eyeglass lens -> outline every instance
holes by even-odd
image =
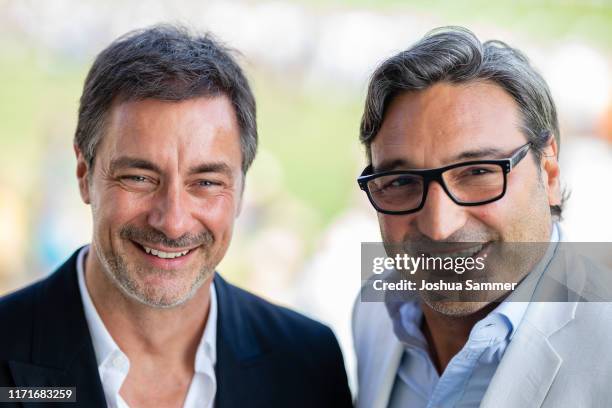
[[[457,202],[468,204],[483,202],[496,198],[503,193],[505,179],[502,167],[496,164],[472,164],[449,169],[442,173],[442,178],[447,189]],[[368,187],[372,199],[379,208],[389,211],[408,211],[419,207],[424,197],[425,180],[422,175],[412,174],[399,174],[378,177],[368,182]]]

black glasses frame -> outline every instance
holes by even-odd
[[[433,181],[438,182],[449,197],[455,204],[463,206],[475,206],[487,204],[501,199],[505,195],[507,186],[507,174],[526,156],[528,151],[533,144],[530,142],[520,147],[510,158],[486,160],[478,160],[462,162],[438,168],[430,169],[393,170],[377,173],[372,173],[372,165],[367,166],[357,179],[358,184],[361,190],[365,191],[370,202],[377,211],[384,214],[397,215],[401,215],[413,213],[421,210],[425,204],[429,188],[429,184]],[[458,167],[478,164],[488,164],[501,166],[504,180],[502,192],[497,196],[487,200],[476,202],[464,202],[458,199],[450,192],[443,179],[442,174],[447,171]],[[417,175],[423,177],[423,194],[420,205],[416,208],[410,210],[398,211],[386,210],[379,207],[375,202],[368,186],[368,182],[377,178],[391,175]]]

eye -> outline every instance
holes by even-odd
[[[450,173],[446,175],[446,181],[453,180],[464,182],[477,183],[490,182],[497,182],[503,178],[501,167],[496,165],[482,164],[477,164],[464,167],[460,167],[451,171]]]
[[[415,182],[414,178],[408,177],[399,177],[395,179],[390,183],[390,186],[395,187],[399,187],[414,184]]]
[[[491,168],[483,166],[476,166],[472,167],[468,167],[463,169],[462,170],[458,175],[459,177],[464,178],[483,176],[491,174],[494,172]]]
[[[119,180],[122,185],[129,190],[134,191],[152,191],[156,187],[157,183],[155,179],[145,175],[133,174],[127,174],[119,176]]]
[[[123,183],[132,186],[137,186],[144,185],[148,183],[151,183],[153,181],[148,177],[143,175],[139,175],[129,174],[128,175],[124,175],[119,177],[119,180]]]
[[[198,186],[208,188],[218,187],[222,186],[222,183],[216,181],[210,180],[199,180],[197,183]]]
[[[492,172],[488,169],[484,168],[473,168],[469,170],[469,175],[474,175],[472,176],[487,174]]]
[[[206,196],[213,196],[218,194],[222,194],[226,190],[227,184],[222,180],[213,179],[207,178],[209,179],[203,179],[197,180],[192,184],[194,193]]]
[[[408,176],[401,176],[392,179],[383,185],[383,189],[387,190],[388,189],[405,188],[409,188],[413,187],[419,183],[414,177]]]

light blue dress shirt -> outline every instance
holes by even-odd
[[[464,347],[452,359],[440,377],[429,355],[427,342],[420,329],[423,315],[419,304],[417,300],[402,304],[392,316],[395,334],[405,347],[389,401],[389,408],[417,408],[478,407],[500,362],[503,355],[519,325],[529,304],[528,302],[503,302],[483,319],[475,324]],[[555,224],[550,242],[558,242],[559,232]]]

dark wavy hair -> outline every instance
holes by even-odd
[[[232,56],[232,51],[222,45],[209,34],[200,35],[192,33],[186,28],[170,25],[156,25],[148,28],[132,31],[118,38],[98,55],[86,78],[80,104],[74,142],[82,152],[89,166],[93,168],[97,148],[104,133],[106,117],[113,103],[150,98],[171,101],[178,101],[203,96],[227,95],[233,105],[241,132],[242,170],[245,174],[255,157],[257,148],[256,103],[248,82],[241,69]]]
[[[375,71],[370,80],[360,128],[360,140],[365,146],[368,159],[371,163],[371,153],[370,146],[380,129],[387,108],[395,96],[404,92],[423,90],[438,82],[461,83],[480,80],[493,82],[505,90],[515,101],[522,117],[521,130],[532,144],[532,150],[537,161],[541,159],[543,150],[552,135],[560,147],[560,136],[556,109],[548,85],[522,52],[500,41],[488,41],[482,44],[471,31],[461,27],[442,27],[429,32],[425,37],[408,49],[384,61]],[[561,218],[563,205],[568,196],[564,191],[560,205],[551,206],[551,213],[554,217]]]

